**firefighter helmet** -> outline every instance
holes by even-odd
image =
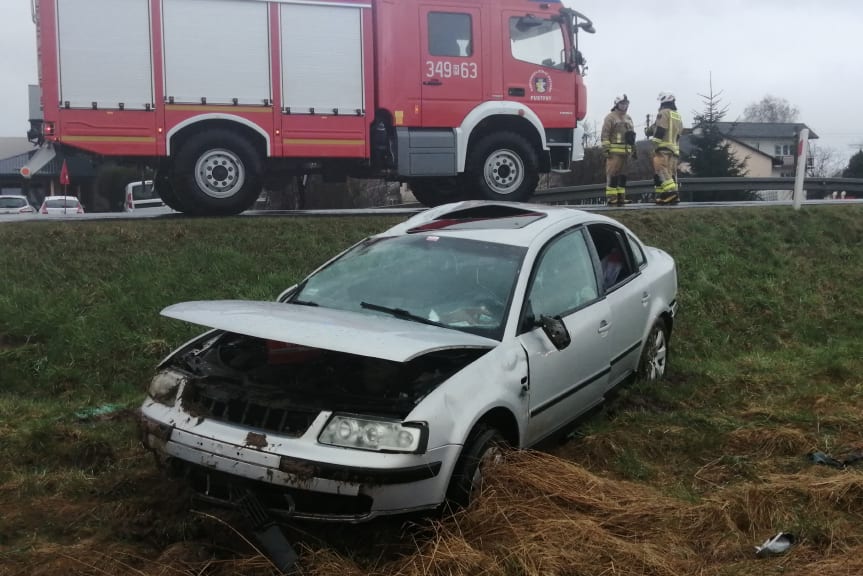
[[[614,98],[614,107],[616,108],[619,104],[624,103],[628,104],[629,102],[628,98],[626,94],[621,95],[623,96],[618,96]]]
[[[658,97],[658,101],[662,104],[663,103],[673,102],[675,101],[675,97],[672,93],[666,92],[661,92]]]

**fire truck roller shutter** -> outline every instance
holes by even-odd
[[[260,193],[262,184],[263,155],[243,131],[221,127],[198,131],[183,142],[175,156],[171,184],[180,205],[186,208],[185,212],[200,215],[226,215],[239,213],[251,207]]]

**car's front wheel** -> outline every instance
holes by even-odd
[[[502,461],[505,441],[499,432],[494,428],[481,424],[471,432],[454,469],[447,494],[448,502],[458,507],[465,507],[478,496],[482,489],[483,483],[483,476],[488,473],[489,469]]]
[[[644,346],[638,368],[638,375],[641,380],[648,381],[656,381],[665,377],[668,365],[669,347],[669,332],[665,318],[659,317],[652,327]]]

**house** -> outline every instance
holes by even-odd
[[[746,160],[747,177],[794,177],[796,169],[796,155],[799,132],[808,126],[802,123],[718,122],[717,127],[731,147],[738,160]],[[814,164],[809,150],[807,150],[807,168],[811,168]],[[819,138],[810,128],[809,135],[810,141]]]
[[[26,138],[0,137],[0,194],[14,194],[27,196],[31,204],[38,206],[46,196],[67,194],[78,196],[87,207],[90,198],[95,169],[87,158],[71,157],[67,158],[67,168],[71,178],[71,184],[65,189],[59,182],[59,176],[64,158],[61,152],[28,180],[20,175],[20,170],[30,159],[37,149]]]

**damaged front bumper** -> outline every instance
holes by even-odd
[[[191,485],[199,499],[212,504],[233,507],[241,494],[251,488],[272,515],[287,518],[360,522],[380,516],[433,508],[443,501],[451,473],[459,454],[460,446],[450,445],[431,449],[422,454],[380,453],[323,445],[317,443],[317,436],[330,417],[330,412],[321,412],[306,432],[301,437],[290,437],[194,416],[180,409],[149,400],[141,407],[141,431],[144,445],[154,453],[172,475],[181,476]]]

